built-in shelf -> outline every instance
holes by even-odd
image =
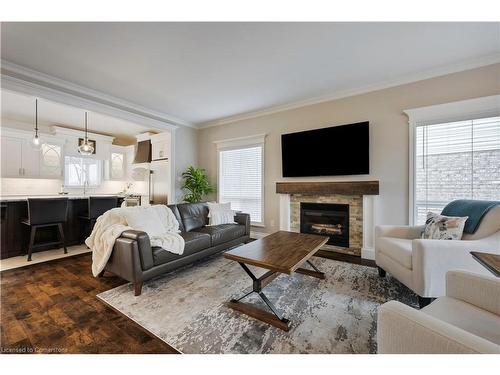
[[[347,181],[343,182],[276,182],[276,193],[283,194],[333,194],[356,195],[379,195],[379,181]]]

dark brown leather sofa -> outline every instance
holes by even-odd
[[[227,224],[212,226],[208,226],[208,206],[204,203],[168,205],[173,212],[179,222],[181,234],[185,241],[185,246],[183,255],[177,255],[158,247],[151,247],[148,235],[141,231],[129,230],[122,233],[115,243],[112,254],[102,274],[107,270],[129,281],[134,283],[136,297],[140,295],[144,281],[181,267],[218,252],[249,241],[250,229],[250,215],[243,213],[236,213],[234,220],[237,224]]]

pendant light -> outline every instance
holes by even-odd
[[[38,134],[38,100],[36,97],[35,102],[35,133],[33,139],[32,137],[31,146],[36,150],[40,150],[41,146],[41,140]]]
[[[87,112],[85,112],[85,134],[84,141],[78,148],[78,152],[82,155],[92,155],[94,151],[94,147],[90,144],[88,140],[87,121]]]

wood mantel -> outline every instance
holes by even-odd
[[[355,195],[379,195],[379,181],[347,181],[343,182],[276,182],[276,193],[283,194],[332,194]]]

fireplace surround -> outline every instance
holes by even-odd
[[[314,203],[300,202],[300,233],[307,233],[324,235],[329,237],[328,245],[338,246],[348,248],[349,246],[349,204]]]
[[[323,249],[357,256],[367,259],[374,259],[374,232],[376,200],[379,193],[379,181],[344,181],[338,182],[324,181],[288,181],[276,183],[276,192],[279,196],[280,218],[279,226],[280,230],[301,232],[301,221],[300,207],[302,203],[318,203],[348,205],[349,209],[349,238],[347,247],[327,244]]]

